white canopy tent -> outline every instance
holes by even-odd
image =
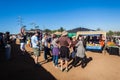
[[[102,34],[105,40],[106,38],[106,32],[104,31],[78,31],[76,35],[76,39],[79,35],[98,35]]]

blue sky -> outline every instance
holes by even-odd
[[[19,19],[21,18],[22,19],[22,23],[28,27],[25,28],[30,29],[35,27],[30,23],[34,23],[39,26],[40,29],[57,29],[61,27],[62,27],[67,30],[72,29],[78,27],[83,27],[91,29],[95,29],[99,28],[105,31],[113,30],[114,31],[120,31],[120,1],[118,0],[0,0],[0,32],[4,32],[9,31],[12,33],[19,33],[20,31]]]

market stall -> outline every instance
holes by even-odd
[[[89,36],[94,35],[102,35],[105,40],[106,38],[106,32],[104,31],[79,31],[76,33],[76,37],[78,37],[80,35],[87,35],[85,36],[91,35]]]
[[[87,39],[86,42],[87,40],[86,45],[86,50],[94,51],[98,51],[102,52],[103,48],[105,44],[104,40],[106,39],[106,32],[102,31],[79,31],[81,32],[77,32],[77,36],[81,35],[86,36]]]
[[[107,44],[107,50],[110,55],[119,55],[120,57],[120,47],[116,45],[113,41],[108,41]]]
[[[76,36],[76,33],[68,33],[68,37],[73,38],[71,37]]]
[[[120,57],[120,51],[119,53],[120,48],[117,46],[110,46],[112,47],[108,47],[108,53],[111,55],[119,55]]]
[[[103,46],[98,45],[100,44],[92,45],[87,44],[86,49],[87,50],[93,51],[97,51],[102,52],[103,48]]]

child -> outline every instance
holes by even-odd
[[[58,39],[56,35],[54,33],[53,36],[53,40],[51,44],[53,45],[52,53],[53,55],[53,64],[57,69],[58,65],[58,61],[59,49],[58,43],[56,43],[57,39]]]

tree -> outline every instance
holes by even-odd
[[[61,26],[59,30],[58,28],[58,31],[63,32],[65,29],[62,27]]]
[[[95,29],[98,31],[101,31],[101,29],[99,28]]]
[[[44,32],[49,33],[51,33],[51,30],[49,29],[45,29]]]
[[[120,32],[115,32],[116,37],[117,36],[120,36]]]
[[[107,36],[112,36],[114,34],[113,31],[109,30],[111,31],[107,32]]]
[[[54,33],[59,30],[53,30],[50,32]]]

